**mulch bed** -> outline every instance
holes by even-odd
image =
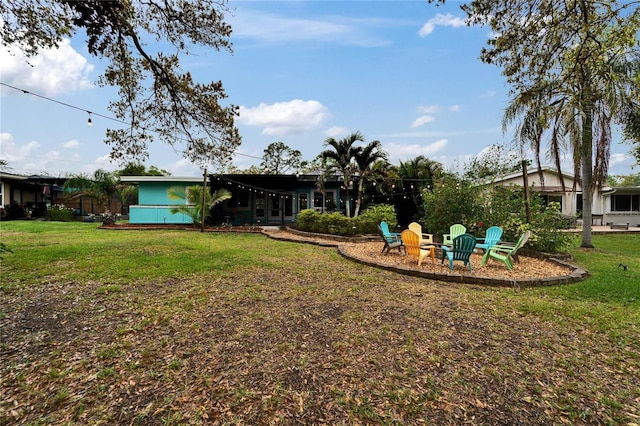
[[[272,229],[264,232],[273,238],[338,247],[341,254],[359,262],[392,270],[404,274],[422,276],[427,278],[475,284],[529,286],[552,285],[580,281],[588,276],[587,272],[565,261],[541,254],[521,255],[513,270],[509,271],[503,263],[491,260],[481,267],[482,254],[474,254],[471,258],[472,270],[460,263],[455,261],[453,270],[449,269],[448,261],[442,262],[440,249],[436,249],[436,260],[427,257],[419,267],[416,259],[406,255],[398,250],[394,250],[386,254],[382,253],[383,242],[366,239],[360,241],[339,239],[328,236],[313,235],[284,229],[276,230]]]

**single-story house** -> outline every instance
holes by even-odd
[[[57,178],[53,177],[36,175],[26,176],[4,172],[0,172],[0,207],[3,211],[3,215],[21,217],[25,215],[30,216],[36,216],[43,215],[58,199],[62,198],[63,190],[64,178]]]
[[[600,193],[596,191],[593,195],[592,208],[592,224],[623,223],[628,223],[632,226],[640,226],[640,187],[618,187],[614,188],[604,187]],[[561,183],[560,176],[557,171],[551,168],[545,167],[542,171],[542,179],[537,169],[531,169],[527,171],[527,183],[548,202],[558,202],[564,215],[576,216],[582,209],[582,186],[576,182],[573,174],[562,173],[562,178],[564,182],[564,191]],[[524,181],[522,172],[518,172],[503,177],[492,182],[492,184],[505,186],[516,185],[523,186]]]
[[[232,198],[223,202],[219,208],[222,221],[235,225],[251,224],[256,225],[281,225],[295,222],[300,211],[307,209],[314,209],[319,211],[342,210],[345,202],[341,189],[341,180],[336,176],[324,180],[321,191],[317,182],[322,177],[318,174],[293,175],[223,174],[207,176],[207,189],[212,192],[221,188],[226,188],[231,192]],[[138,184],[138,204],[129,206],[129,222],[135,224],[174,224],[191,223],[191,218],[183,214],[171,214],[170,209],[177,202],[168,198],[167,191],[171,186],[202,186],[205,177],[145,176],[121,176],[122,183]]]
[[[63,205],[68,208],[75,210],[77,215],[94,214],[103,213],[102,208],[94,200],[87,196],[72,198],[64,190],[64,185],[68,178],[37,175],[26,176],[5,172],[0,172],[0,217],[14,219],[27,217],[43,217],[48,210],[55,205]],[[121,202],[115,195],[111,202],[111,206],[117,212],[121,210]]]

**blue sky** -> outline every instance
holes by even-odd
[[[241,107],[237,123],[243,142],[232,164],[242,169],[259,162],[265,148],[276,140],[302,152],[304,160],[311,160],[323,150],[326,137],[340,138],[359,130],[368,142],[378,139],[394,164],[422,155],[445,164],[446,169],[457,170],[492,144],[510,143],[513,134],[501,132],[502,112],[508,101],[508,89],[498,67],[481,63],[477,57],[489,34],[489,28],[467,27],[457,1],[440,8],[422,1],[230,1],[232,12],[227,18],[232,27],[233,53],[195,48],[192,55],[182,59],[182,65],[198,82],[222,81],[231,102]],[[87,54],[82,37],[76,36],[54,51],[44,51],[27,66],[22,58],[10,55],[0,46],[0,80],[6,84],[79,108],[72,108],[5,87],[0,87],[0,158],[7,160],[13,172],[28,174],[92,173],[98,168],[113,170],[121,167],[108,159],[110,149],[103,141],[106,127],[118,127],[117,123],[92,115],[93,126],[87,127],[88,110],[111,118],[107,103],[116,97],[116,90],[98,87],[96,81],[105,64]],[[179,153],[157,141],[152,145],[147,166],[154,165],[180,176],[198,176],[202,171],[182,158]],[[611,152],[610,175],[638,173],[627,144],[615,143]]]

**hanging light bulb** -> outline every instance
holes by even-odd
[[[90,128],[92,125],[91,112],[89,111],[87,111],[89,115],[87,122],[87,124]]]

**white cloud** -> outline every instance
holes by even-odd
[[[441,108],[437,105],[431,105],[427,106],[420,106],[417,108],[419,113],[423,114],[411,123],[410,127],[413,128],[419,127],[425,124],[434,122],[435,118],[432,114],[437,113]]]
[[[449,111],[454,112],[459,112],[461,109],[460,105],[453,105],[449,107]]]
[[[617,153],[615,154],[611,154],[610,157],[609,165],[612,167],[621,164],[626,164],[630,162],[630,156],[626,154]]]
[[[11,163],[17,163],[26,161],[31,156],[39,149],[41,145],[35,141],[28,142],[27,144],[20,146],[15,143],[13,136],[9,133],[0,133],[0,158],[7,161],[11,167]]]
[[[325,136],[334,138],[341,137],[345,136],[349,134],[349,130],[347,128],[338,126],[332,126],[324,132]]]
[[[98,169],[102,169],[108,171],[114,171],[118,169],[117,163],[110,158],[109,154],[98,157],[91,163],[85,164],[81,169],[83,173],[92,174]]]
[[[317,128],[329,114],[328,109],[317,101],[305,101],[296,99],[291,101],[275,103],[270,105],[262,103],[258,106],[249,108],[242,106],[240,108],[239,122],[245,125],[263,127],[262,134],[270,136],[283,136],[301,134],[311,130]]]
[[[69,39],[64,39],[58,49],[42,49],[38,55],[27,60],[23,54],[17,50],[10,53],[6,46],[0,47],[0,73],[4,82],[13,86],[47,96],[51,96],[63,93],[93,87],[88,78],[94,67],[86,59],[71,46]]]
[[[435,113],[439,111],[440,107],[437,105],[431,105],[429,106],[419,106],[418,108],[418,112],[422,114],[426,114],[426,115]]]
[[[390,45],[390,41],[380,36],[380,29],[385,26],[398,25],[395,21],[376,18],[361,18],[357,19],[338,16],[333,16],[313,19],[284,17],[264,12],[244,9],[238,11],[228,20],[233,28],[232,37],[248,38],[270,43],[295,42],[329,42],[370,47]]]
[[[493,90],[487,90],[487,91],[481,94],[480,97],[483,98],[488,98],[493,97],[495,96],[497,92]]]
[[[79,146],[80,145],[78,140],[77,139],[73,139],[63,143],[62,147],[67,148],[67,149],[78,148]]]
[[[427,145],[415,144],[403,144],[393,143],[383,144],[383,149],[389,154],[391,162],[400,160],[404,161],[421,155],[429,157],[445,149],[448,143],[448,139],[441,139]]]
[[[419,36],[424,37],[430,35],[434,31],[437,26],[447,26],[456,28],[466,26],[465,20],[462,18],[454,16],[450,14],[442,15],[444,14],[436,14],[435,16],[427,21],[419,31]]]
[[[435,122],[435,118],[432,116],[427,115],[423,115],[413,121],[410,127],[413,128],[419,127],[427,123]]]
[[[188,159],[182,158],[177,161],[173,163],[159,167],[168,171],[174,176],[202,176],[202,170]]]

